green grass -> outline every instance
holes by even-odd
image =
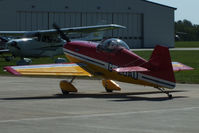
[[[192,67],[196,69],[192,71],[186,71],[176,72],[175,74],[177,82],[182,83],[199,83],[199,58],[198,60],[199,55],[199,51],[171,51],[170,54],[171,52],[172,61],[177,61]],[[11,75],[8,73],[3,71],[3,67],[5,66],[16,65],[16,61],[20,59],[19,58],[15,58],[13,61],[9,62],[4,61],[4,59],[0,58],[0,66],[1,72],[0,70],[0,75]],[[54,60],[50,58],[39,58],[37,59],[32,59],[32,64],[45,64],[54,63]],[[152,52],[153,51],[136,51],[135,53],[144,58],[148,60],[149,59]],[[59,57],[65,57],[63,56],[56,56]]]
[[[199,46],[199,41],[178,41],[176,42],[175,43],[175,47],[178,48],[198,48]]]
[[[199,51],[172,51],[170,52],[172,60],[172,61],[176,61],[185,64],[194,68],[194,70],[190,71],[185,71],[175,72],[175,76],[178,83],[194,83],[198,84],[199,82],[199,58],[198,60],[199,55]],[[135,53],[148,60],[150,58],[152,51],[136,51]]]

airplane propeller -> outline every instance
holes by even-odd
[[[9,43],[10,45],[10,46],[14,47],[19,50],[22,49],[18,46],[17,42],[13,41]]]
[[[0,35],[0,42],[4,42],[4,43],[8,42],[8,39],[4,37],[1,37]]]
[[[62,39],[68,41],[66,42],[71,42],[70,38],[67,36],[66,35],[63,31],[61,31],[59,26],[57,24],[53,23],[53,26],[57,31],[60,35]]]

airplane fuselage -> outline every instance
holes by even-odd
[[[13,39],[9,42],[8,43],[8,47],[10,51],[14,56],[25,57],[32,57],[36,58],[43,57],[52,57],[56,55],[60,55],[63,54],[63,50],[62,49],[64,42],[65,41],[57,42],[50,42],[38,41],[37,39],[33,38],[23,38],[19,39]]]
[[[82,41],[77,41],[75,42],[71,42],[67,43],[64,47],[64,52],[66,56],[70,62],[81,63],[83,63],[87,65],[87,70],[94,75],[100,76],[105,79],[111,79],[123,82],[138,84],[155,87],[175,88],[172,86],[174,85],[168,85],[167,81],[164,81],[159,78],[150,76],[150,73],[144,72],[133,72],[119,73],[112,70],[115,68],[133,66],[140,66],[148,68],[147,67],[146,63],[148,62],[144,59],[135,54],[129,50],[122,48],[120,50],[112,52],[108,52],[102,51],[97,50],[97,43]]]

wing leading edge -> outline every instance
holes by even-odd
[[[62,64],[51,64],[39,65],[35,65],[17,66],[8,66],[4,68],[4,69],[12,74],[17,75],[30,75],[51,76],[90,76],[88,77],[92,76],[92,75],[81,67],[81,65],[74,63],[64,63]]]
[[[88,33],[100,31],[111,30],[121,28],[127,28],[125,27],[120,25],[114,24],[106,24],[108,25],[103,25],[87,26],[77,27],[65,28],[61,28],[60,30],[66,33],[71,33],[69,34],[76,33]],[[34,31],[0,31],[0,35],[7,36],[21,36],[27,33],[32,32]],[[57,34],[57,31],[54,29],[51,29],[47,30],[37,30],[33,32],[37,32],[41,34]]]

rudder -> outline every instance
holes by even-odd
[[[150,71],[151,72],[146,72],[147,76],[149,76],[148,80],[163,87],[170,88],[174,88],[175,86],[175,82],[176,82],[172,65],[171,60],[170,53],[168,48],[163,46],[157,45],[154,50],[149,61],[147,62],[146,66]]]

